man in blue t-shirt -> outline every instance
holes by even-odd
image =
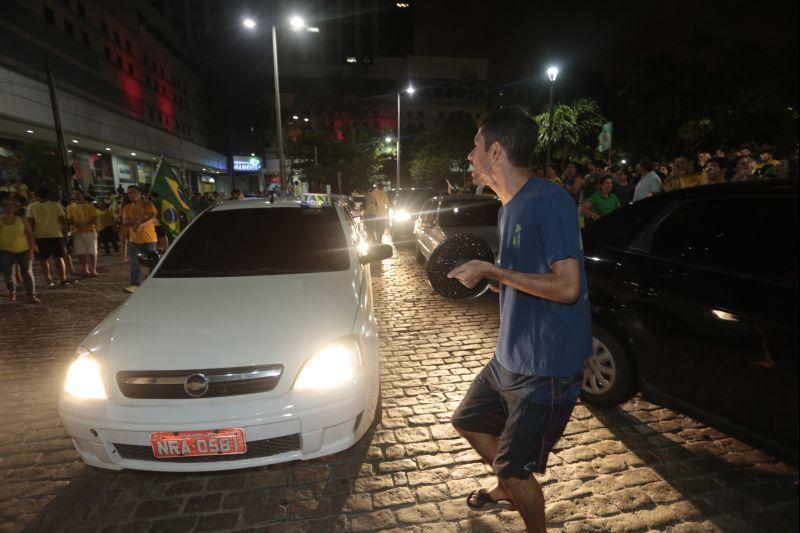
[[[478,489],[467,497],[467,505],[476,509],[501,500],[511,500],[520,513],[529,531],[545,531],[543,493],[532,473],[544,473],[550,450],[561,437],[581,390],[583,362],[592,353],[591,320],[584,268],[584,260],[575,204],[565,188],[544,179],[531,177],[528,166],[537,138],[536,122],[524,108],[514,106],[494,110],[487,115],[474,140],[475,145],[468,157],[472,164],[474,182],[494,189],[503,204],[500,213],[500,266],[476,260],[460,265],[447,275],[472,288],[482,279],[490,279],[500,293],[500,332],[494,357],[475,379],[452,418],[454,427],[494,469],[499,482],[492,490]]]

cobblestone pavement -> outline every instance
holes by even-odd
[[[3,302],[0,310],[0,531],[187,531],[191,530],[340,531],[522,531],[524,526],[515,511],[469,512],[464,501],[470,490],[493,483],[476,456],[451,429],[448,418],[476,373],[492,354],[498,327],[497,300],[493,295],[471,302],[448,302],[431,293],[411,252],[403,250],[374,271],[376,310],[381,325],[383,410],[382,423],[354,448],[337,456],[301,463],[218,474],[186,475],[102,471],[82,465],[61,427],[56,410],[57,393],[68,362],[81,338],[124,298],[125,268],[117,257],[102,260],[104,275],[67,289],[42,289],[43,306]],[[635,398],[620,409],[598,410],[579,405],[541,481],[547,501],[548,528],[569,531],[798,531],[798,470],[721,433],[671,411]]]

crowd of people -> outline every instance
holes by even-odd
[[[720,149],[713,155],[707,152],[698,153],[694,158],[680,156],[671,161],[658,161],[648,157],[642,159],[633,167],[596,161],[590,162],[585,167],[569,161],[561,173],[556,164],[551,164],[548,169],[534,168],[534,176],[548,179],[563,186],[572,197],[578,207],[581,225],[585,226],[622,207],[656,194],[697,186],[774,179],[797,177],[797,155],[792,159],[776,159],[771,149],[763,148],[754,159],[749,149],[742,149],[730,153]]]
[[[63,201],[46,187],[39,187],[33,195],[25,184],[8,180],[0,189],[0,266],[7,289],[7,299],[17,300],[17,286],[24,286],[27,303],[40,303],[32,268],[34,261],[39,261],[44,285],[48,287],[69,286],[84,278],[98,277],[98,255],[100,248],[107,255],[120,254],[123,262],[130,263],[130,282],[123,290],[132,293],[140,285],[141,268],[136,256],[142,252],[164,250],[169,246],[169,236],[157,219],[157,210],[151,198],[136,185],[120,188],[108,200],[94,198],[80,188],[74,188],[70,202]]]

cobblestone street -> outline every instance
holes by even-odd
[[[57,416],[57,395],[66,367],[82,337],[125,298],[126,267],[117,256],[102,259],[102,275],[68,288],[41,288],[42,306],[2,301],[0,315],[0,531],[188,531],[192,530],[327,531],[524,531],[519,514],[508,510],[470,512],[465,504],[466,494],[493,481],[475,455],[449,425],[450,415],[479,369],[492,356],[498,328],[497,296],[487,295],[476,301],[447,301],[432,292],[411,250],[402,249],[380,266],[373,266],[373,286],[382,344],[382,421],[353,450],[309,462],[215,474],[186,475],[103,471],[87,467],[79,460]],[[541,480],[546,499],[548,527],[555,531],[796,531],[798,527],[798,469],[695,421],[636,398],[620,409],[601,410],[579,405]],[[214,325],[213,302],[209,302],[208,322]]]

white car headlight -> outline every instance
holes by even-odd
[[[353,381],[361,364],[361,356],[359,346],[355,336],[347,336],[327,344],[315,352],[304,364],[296,380],[293,389],[298,390],[322,390],[335,388]]]
[[[409,221],[411,218],[411,216],[408,211],[402,209],[397,211],[394,215],[394,219],[401,222],[405,221]]]
[[[64,391],[76,398],[83,399],[108,399],[100,373],[100,368],[97,362],[85,348],[80,347],[76,358],[71,364],[68,370],[66,380],[64,386]]]

